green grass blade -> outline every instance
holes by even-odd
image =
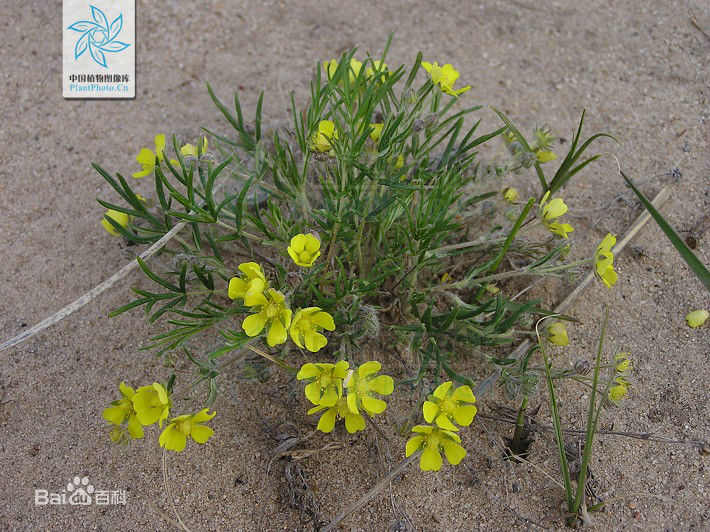
[[[625,181],[633,191],[650,214],[663,231],[696,276],[710,293],[710,272],[690,249],[666,220],[662,216],[651,203],[624,173],[620,172]]]

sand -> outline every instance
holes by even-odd
[[[127,263],[120,240],[109,238],[98,225],[102,210],[94,199],[111,197],[109,187],[90,167],[91,160],[127,175],[135,170],[134,155],[159,132],[197,136],[200,125],[227,130],[205,91],[205,79],[225,98],[238,86],[247,109],[265,89],[265,115],[277,123],[286,117],[289,89],[305,102],[311,66],[355,44],[375,52],[395,29],[389,64],[411,62],[419,49],[431,60],[453,63],[472,87],[466,101],[498,106],[527,131],[543,121],[568,140],[584,107],[589,131],[607,130],[622,139],[623,147],[604,144],[650,196],[666,185],[673,194],[662,210],[676,229],[706,231],[710,201],[708,103],[710,72],[710,39],[690,23],[691,16],[710,34],[710,7],[705,1],[671,2],[349,2],[137,2],[137,98],[127,101],[64,101],[61,92],[61,2],[33,1],[8,4],[2,10],[0,161],[0,252],[0,339],[10,338],[84,293]],[[144,282],[135,272],[123,285],[47,331],[0,355],[0,528],[11,530],[159,530],[175,528],[162,515],[173,516],[164,491],[157,431],[126,448],[110,445],[100,411],[116,395],[116,382],[144,383],[167,376],[159,361],[140,348],[155,330],[138,310],[110,320],[107,313],[130,299],[129,286]],[[682,320],[690,309],[710,306],[710,298],[654,224],[648,224],[618,261],[620,282],[612,292],[593,286],[570,312],[582,322],[570,329],[571,345],[560,357],[591,359],[604,303],[611,305],[609,344],[632,352],[635,383],[623,409],[605,412],[603,427],[710,441],[707,380],[710,373],[710,327],[691,331]],[[190,530],[295,530],[312,528],[289,503],[282,459],[267,470],[281,422],[296,421],[305,434],[312,426],[298,388],[277,373],[264,385],[241,378],[238,369],[225,372],[210,444],[168,457],[171,497]],[[411,467],[391,489],[343,522],[348,530],[508,530],[563,527],[562,493],[553,439],[540,434],[525,466],[501,460],[501,438],[511,434],[508,426],[482,417],[466,433],[467,465],[427,475]],[[651,442],[600,436],[592,465],[598,494],[615,500],[592,518],[599,529],[698,530],[710,527],[710,478],[707,459],[694,446]],[[404,439],[396,434],[397,408],[408,406],[403,393],[379,422],[390,439],[390,462],[379,457],[376,433],[316,435],[300,446],[314,450],[335,439],[344,447],[300,460],[320,509],[320,519],[327,522],[403,456]],[[609,156],[580,175],[564,196],[572,212],[604,207],[626,191]],[[75,475],[88,476],[96,489],[127,490],[126,505],[35,507],[34,489],[61,490]],[[639,212],[636,205],[614,204],[578,220],[574,239],[580,249],[589,250],[607,230],[622,232]],[[584,389],[568,386],[562,392],[564,421],[570,426],[583,426]],[[498,394],[481,401],[482,413],[509,403]],[[697,252],[706,265],[710,260],[707,233],[699,238]],[[534,175],[519,180],[525,195],[535,191]],[[562,298],[572,287],[560,282],[549,297]],[[491,111],[482,112],[488,126],[495,127]],[[550,420],[544,406],[539,420]],[[388,361],[385,347],[376,356]]]

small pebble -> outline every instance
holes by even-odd
[[[637,509],[637,505],[634,503],[631,502],[627,504],[628,508],[632,510],[636,510]]]

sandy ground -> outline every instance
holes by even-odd
[[[690,24],[691,15],[710,34],[710,5],[704,1],[678,2],[373,2],[348,4],[267,2],[138,2],[137,95],[135,101],[70,101],[61,96],[60,1],[9,2],[0,12],[3,45],[0,49],[0,205],[0,340],[13,336],[87,291],[126,263],[118,240],[108,237],[97,224],[102,212],[94,198],[110,196],[109,188],[90,167],[91,160],[128,175],[133,171],[135,153],[159,132],[196,135],[200,124],[225,129],[203,86],[207,78],[223,97],[238,86],[248,108],[264,88],[266,116],[283,121],[290,88],[305,101],[310,66],[355,44],[375,52],[396,29],[389,64],[411,61],[420,48],[428,59],[454,63],[472,88],[467,101],[499,106],[527,131],[543,120],[568,139],[584,106],[588,112],[588,131],[605,130],[618,135],[624,146],[612,148],[629,174],[639,179],[662,176],[643,187],[650,195],[666,184],[674,193],[662,211],[679,230],[690,230],[710,211],[708,100],[710,73],[710,40]],[[0,355],[0,528],[15,530],[159,530],[173,528],[159,513],[171,514],[164,491],[157,434],[123,449],[109,444],[100,414],[121,379],[136,384],[166,377],[157,360],[139,349],[153,330],[138,311],[110,320],[106,313],[131,298],[128,287],[142,278],[136,273],[121,287],[44,333]],[[633,243],[638,249],[619,258],[620,282],[613,292],[592,288],[570,312],[583,322],[569,331],[573,341],[563,357],[591,359],[604,302],[611,304],[610,343],[633,353],[635,386],[623,409],[605,413],[604,427],[710,441],[707,380],[710,375],[710,327],[691,331],[682,321],[688,309],[710,306],[708,296],[654,224],[647,225]],[[191,530],[293,530],[308,528],[298,510],[289,508],[283,461],[266,471],[280,423],[293,420],[308,428],[301,392],[280,376],[261,386],[239,378],[237,370],[226,374],[214,424],[218,434],[206,445],[169,458],[170,486],[176,507]],[[506,530],[527,528],[524,517],[544,528],[562,528],[560,479],[552,439],[539,435],[526,466],[501,461],[500,438],[510,433],[506,425],[482,419],[465,434],[469,465],[426,475],[411,467],[391,490],[345,521],[346,530]],[[710,477],[707,458],[691,447],[601,436],[593,464],[598,494],[618,499],[593,518],[599,529],[697,530],[710,528]],[[379,458],[374,430],[355,436],[335,433],[346,448],[302,460],[325,522],[379,479],[388,464]],[[587,212],[573,238],[587,250],[608,230],[622,233],[638,212],[629,207],[604,209],[624,188],[609,157],[580,176],[565,198],[572,212]],[[98,489],[127,489],[128,504],[108,507],[34,507],[34,488],[60,489],[75,475],[87,475]],[[582,426],[583,391],[570,386],[563,393],[563,415],[569,426]],[[404,440],[394,433],[399,398],[382,420],[393,462],[402,458]],[[698,252],[706,264],[710,262],[708,235],[699,239]],[[317,449],[333,438],[317,435],[304,446]],[[502,397],[489,396],[481,408],[506,403]],[[560,283],[554,297],[562,297],[571,287]],[[533,176],[521,188],[533,192]],[[680,174],[662,177],[676,166]]]

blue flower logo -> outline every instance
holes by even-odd
[[[107,69],[106,57],[105,53],[115,53],[126,49],[131,44],[116,40],[122,29],[123,23],[122,13],[109,24],[105,13],[95,6],[90,6],[93,21],[86,20],[78,21],[69,26],[68,29],[82,34],[75,44],[74,56],[76,61],[88,50],[93,60],[100,65]]]

